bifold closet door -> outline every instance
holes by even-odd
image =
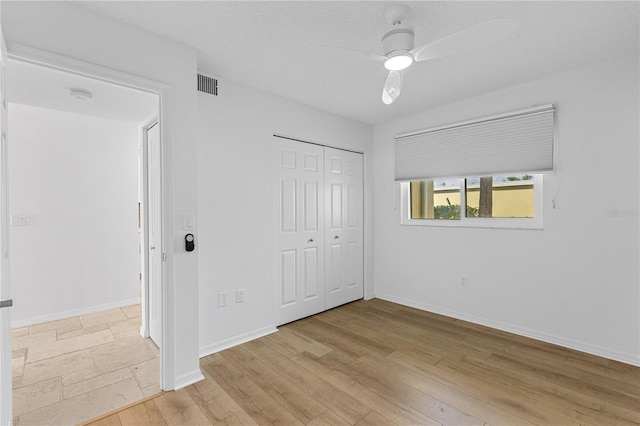
[[[278,326],[325,310],[324,264],[324,196],[324,148],[319,146],[275,137],[277,143],[275,158],[275,204],[277,209],[276,220],[276,267],[277,299],[276,318]]]
[[[359,299],[363,297],[363,155],[351,152],[324,147],[325,179],[325,310]]]

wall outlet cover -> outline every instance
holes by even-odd
[[[225,292],[220,292],[222,293],[218,293],[218,307],[223,307],[227,305],[227,293]]]

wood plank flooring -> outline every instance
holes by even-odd
[[[209,425],[213,424],[406,425],[640,425],[640,368],[446,317],[375,299],[355,302],[281,327],[279,332],[200,359],[205,380],[175,392],[169,392],[94,421],[90,425]]]

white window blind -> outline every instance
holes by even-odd
[[[395,181],[401,181],[453,177],[484,176],[513,173],[538,173],[552,171],[554,167],[554,142],[555,106],[551,104],[484,118],[477,119],[399,135],[395,139]]]

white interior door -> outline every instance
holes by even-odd
[[[363,159],[361,154],[325,147],[325,232],[326,236],[325,265],[325,308],[329,309],[358,299],[363,298]]]
[[[12,420],[11,333],[11,310],[9,264],[8,252],[9,248],[8,234],[9,230],[7,168],[7,126],[8,116],[5,86],[5,80],[7,60],[7,52],[3,34],[0,26],[0,155],[0,425],[11,424]]]
[[[147,204],[148,240],[147,251],[149,269],[147,279],[147,286],[149,293],[148,302],[149,334],[152,340],[160,347],[162,343],[162,330],[161,326],[162,302],[161,294],[162,264],[161,207],[161,158],[159,125],[157,124],[147,130],[147,178],[148,188],[147,193],[148,200]]]
[[[323,150],[321,146],[276,138],[277,145],[275,159],[275,203],[277,207],[276,242],[277,326],[320,312],[324,309],[324,224],[323,220],[324,206],[323,183],[324,179]]]

